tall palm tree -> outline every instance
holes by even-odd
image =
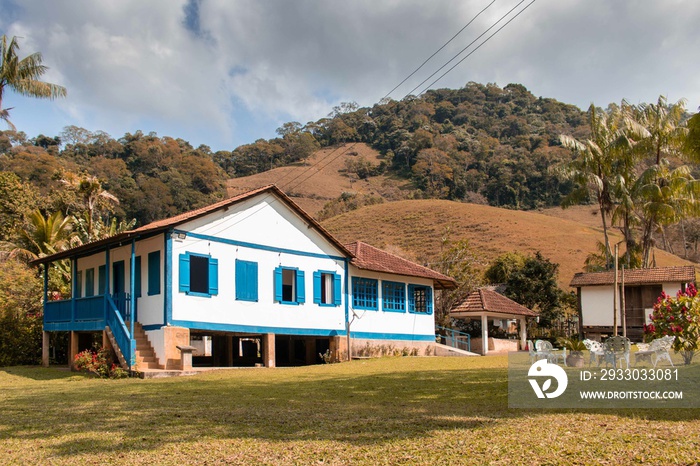
[[[42,57],[39,52],[35,52],[20,60],[17,54],[19,47],[16,36],[9,40],[5,34],[0,39],[0,119],[6,122],[11,129],[15,130],[14,125],[10,122],[9,115],[11,108],[3,109],[2,104],[4,92],[6,87],[19,94],[32,97],[53,99],[66,96],[66,89],[61,86],[39,80],[48,68],[42,64]]]
[[[574,205],[582,202],[591,197],[596,200],[600,212],[604,237],[604,250],[607,267],[611,266],[611,252],[608,220],[615,207],[614,186],[619,175],[621,155],[629,154],[634,144],[627,134],[627,124],[618,106],[612,106],[609,113],[599,110],[592,103],[588,110],[591,137],[582,142],[565,135],[559,136],[563,146],[573,151],[576,157],[571,163],[559,168],[559,173],[576,184],[575,188],[562,202],[563,207]]]

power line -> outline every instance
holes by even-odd
[[[477,37],[465,47],[439,68],[410,91],[406,94],[405,98],[413,94],[413,92],[420,88],[422,85],[434,76],[464,52],[506,17],[526,0],[522,0],[512,8],[481,34]]]
[[[443,69],[492,29],[521,5],[526,0],[522,0],[512,8],[447,62],[410,91],[404,98],[408,97],[417,89]],[[533,0],[517,13],[502,26],[489,36],[475,48],[420,92],[418,96],[425,92],[470,56],[528,8],[537,0]],[[358,143],[356,142],[322,166],[318,166],[340,148],[335,149],[316,163],[292,178],[285,186],[302,177],[312,169],[317,166],[317,171],[311,173],[294,186],[287,188],[290,190],[299,186],[338,158],[346,153]],[[495,2],[494,0],[476,15],[468,24],[432,55],[419,67],[391,91],[387,95],[389,95],[427,63],[430,59],[447,45],[481,14]],[[287,177],[286,173],[279,181]]]
[[[516,14],[502,26],[498,29],[474,49],[439,77],[420,92],[419,95],[425,92],[433,86],[456,67],[475,52],[488,41],[522,13],[537,0],[533,0]]]
[[[444,44],[438,49],[429,57],[417,68],[405,78],[382,98],[381,100],[385,99],[409,79],[417,72],[430,60],[442,50],[450,43],[470,25],[485,11],[494,4],[496,0],[494,0],[478,13],[463,27],[451,38]]]

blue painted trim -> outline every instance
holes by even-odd
[[[135,268],[136,264],[135,245],[135,239],[132,239],[131,245],[130,264],[130,314],[131,312],[130,320],[129,335],[131,344],[134,337],[134,325],[136,308],[135,285]],[[129,352],[130,356],[130,367],[135,363],[135,345],[130,344]]]
[[[43,314],[45,317],[47,308],[48,298],[48,293],[49,271],[49,264],[45,262],[43,269],[44,269],[43,284]]]
[[[344,275],[345,297],[345,322],[346,334],[348,329],[349,319],[349,302],[350,298],[349,279],[349,260],[345,258],[344,263]]]
[[[175,229],[174,234],[183,233],[192,238],[221,243],[236,246],[260,250],[277,253],[281,253],[300,256],[317,258],[330,259],[341,261],[345,260],[345,257],[328,255],[324,254],[296,250],[263,245],[224,238],[185,231]]]
[[[350,333],[352,338],[373,339],[399,340],[410,341],[428,341],[435,342],[435,334],[423,335],[404,334],[388,333],[359,332],[354,332],[354,331]]]
[[[206,322],[184,321],[176,320],[171,324],[193,330],[233,332],[260,334],[270,333],[282,335],[325,336],[345,336],[347,331],[338,329],[319,329],[297,328],[258,326],[252,326],[233,324],[227,324]],[[435,334],[421,335],[390,333],[356,332],[350,332],[353,338],[394,340],[411,341],[435,341]]]
[[[77,278],[77,259],[73,258],[71,261],[72,275],[72,281],[71,286],[72,290],[71,297],[71,322],[74,322],[77,308],[76,305],[76,296],[77,290],[76,292]]]
[[[63,322],[44,323],[44,331],[102,331],[105,327],[105,320],[95,320],[93,321]]]
[[[165,288],[164,299],[164,325],[170,324],[172,320],[172,244],[171,231],[166,231],[164,234],[164,243],[165,251],[163,260],[164,274],[164,284]]]
[[[175,326],[179,326],[195,330],[203,330],[260,334],[271,333],[283,335],[329,336],[336,336],[345,334],[344,330],[322,329],[307,329],[263,326],[253,326],[234,324],[229,324],[205,322],[185,321],[176,320],[171,323]]]

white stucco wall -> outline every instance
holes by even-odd
[[[408,284],[423,285],[433,288],[432,280],[419,278],[396,275],[363,270],[351,266],[349,284],[352,288],[352,277],[364,277],[378,280],[378,311],[361,309],[353,310],[352,305],[352,297],[350,301],[350,315],[352,319],[353,312],[357,315],[351,325],[351,332],[385,333],[392,335],[430,335],[434,337],[435,331],[434,308],[434,289],[431,294],[433,314],[408,313]],[[406,308],[404,313],[382,310],[382,281],[388,281],[406,284]]]
[[[175,325],[217,330],[303,334],[312,329],[321,332],[344,331],[345,303],[344,296],[339,306],[322,306],[313,303],[313,272],[320,270],[334,272],[344,277],[343,254],[274,196],[259,196],[224,211],[220,211],[180,226],[176,229],[188,232],[186,238],[172,240],[172,318]],[[187,252],[208,255],[218,260],[218,294],[211,297],[192,296],[179,291],[179,255]],[[279,266],[297,268],[305,273],[305,303],[297,305],[275,303],[274,282],[274,270]],[[258,262],[258,302],[236,301],[235,286],[235,259]],[[227,240],[249,243],[255,246],[227,244]],[[192,325],[195,321],[205,325]],[[312,258],[305,254],[319,255]]]

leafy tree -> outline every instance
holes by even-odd
[[[603,230],[606,261],[609,268],[611,261],[611,250],[609,238],[609,227],[608,220],[614,208],[614,183],[619,173],[616,173],[616,161],[622,152],[631,150],[632,143],[627,136],[620,111],[616,108],[609,114],[598,109],[592,104],[589,108],[588,112],[591,137],[583,142],[566,135],[561,136],[562,145],[573,151],[576,157],[573,161],[560,168],[559,173],[575,183],[575,189],[562,201],[562,208],[584,202],[591,198],[596,201],[600,214]]]
[[[494,284],[506,284],[514,272],[521,270],[524,266],[527,257],[519,252],[515,251],[502,254],[495,259],[494,259],[484,273],[484,279],[487,283]]]
[[[66,89],[61,86],[39,80],[48,68],[42,64],[42,56],[37,51],[20,60],[17,54],[19,47],[16,36],[9,40],[5,34],[0,39],[0,119],[4,120],[11,129],[15,129],[9,118],[9,109],[3,109],[2,104],[3,95],[6,87],[19,94],[32,97],[53,99],[66,96]]]
[[[32,186],[24,182],[16,175],[10,172],[0,172],[0,241],[13,242],[17,241],[20,227],[26,214],[38,206],[38,200],[35,191]]]
[[[539,326],[545,328],[550,327],[555,320],[563,314],[563,292],[558,288],[557,279],[558,265],[543,257],[539,251],[534,255],[526,258],[521,268],[512,270],[506,282],[505,296],[539,313]]]
[[[466,298],[468,294],[477,289],[482,283],[478,270],[481,264],[477,254],[470,247],[468,240],[461,240],[451,244],[449,238],[449,227],[443,239],[443,249],[430,267],[457,280],[458,286],[455,290],[443,290],[436,302],[436,324],[445,325],[449,311],[456,304]]]

